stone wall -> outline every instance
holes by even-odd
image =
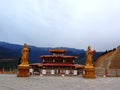
[[[96,68],[95,74],[97,75],[95,76],[102,76],[115,77],[120,77],[120,69],[110,69],[100,68]]]

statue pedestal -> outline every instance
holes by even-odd
[[[17,77],[29,77],[29,70],[30,66],[28,65],[19,65],[18,68],[18,72]]]
[[[84,77],[87,78],[94,78],[92,79],[96,78],[95,75],[95,68],[92,66],[85,66],[84,70],[85,68],[85,72]]]

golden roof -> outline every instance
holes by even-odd
[[[49,50],[49,52],[54,53],[64,53],[65,51],[66,50],[56,49],[53,49]]]

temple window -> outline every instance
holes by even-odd
[[[43,63],[45,61],[43,58]]]
[[[54,58],[53,61],[54,62],[55,62]]]

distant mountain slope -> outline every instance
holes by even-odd
[[[21,52],[23,45],[12,44],[4,42],[0,42],[0,56],[1,60],[3,58],[17,58],[19,60],[21,56]],[[41,62],[40,56],[43,55],[49,55],[50,54],[49,51],[50,49],[54,49],[56,48],[51,48],[37,47],[29,45],[28,45],[30,49],[29,58],[29,62],[32,63],[37,63]],[[62,49],[66,50],[66,51],[65,55],[80,56],[81,59],[85,57],[85,50],[81,49],[77,49],[64,47],[55,47],[58,49]]]

